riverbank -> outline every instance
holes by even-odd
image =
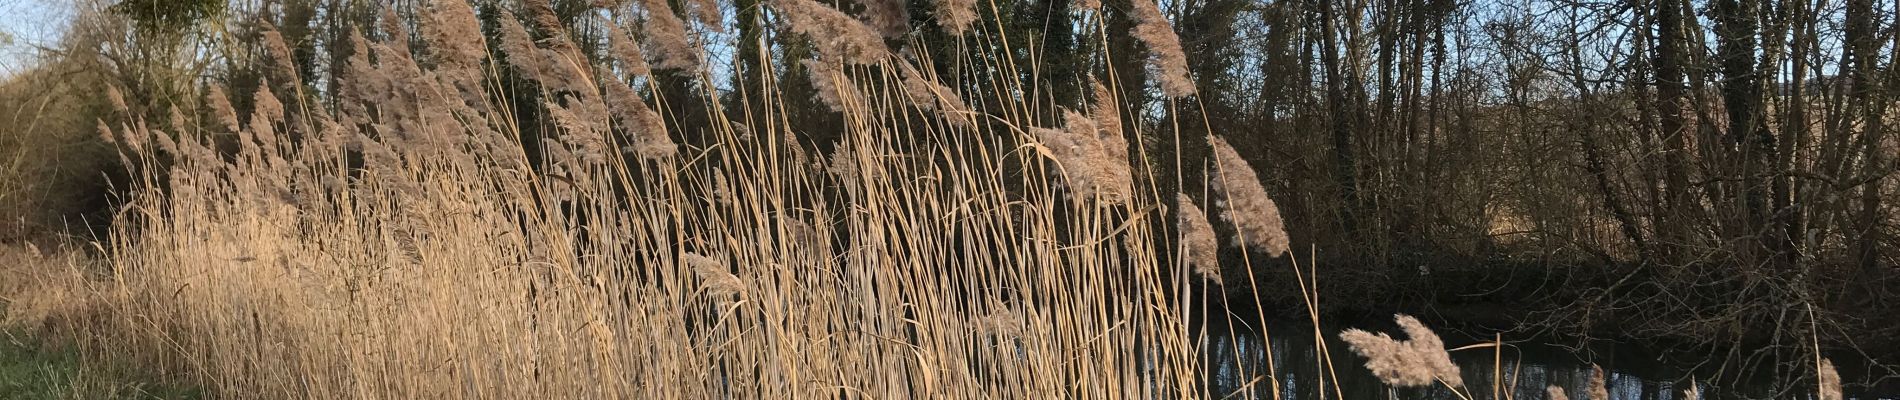
[[[89,359],[74,348],[52,344],[11,331],[0,332],[0,399],[19,400],[52,400],[59,399],[90,400],[197,399],[203,397],[199,392],[188,387],[155,383],[147,377],[140,377],[128,372],[129,368],[115,368],[110,360]]]
[[[1327,264],[1297,274],[1282,258],[1256,268],[1257,292],[1241,285],[1227,289],[1227,305],[1235,316],[1263,312],[1268,320],[1306,321],[1309,312],[1300,297],[1304,290],[1318,287],[1318,314],[1327,327],[1387,326],[1393,313],[1414,314],[1462,341],[1446,340],[1451,347],[1494,340],[1570,349],[1575,362],[1640,361],[1638,373],[1645,379],[1680,382],[1692,375],[1733,386],[1759,381],[1778,381],[1784,388],[1807,384],[1813,377],[1785,377],[1813,364],[1814,347],[1838,366],[1850,392],[1900,397],[1900,331],[1900,316],[1879,306],[1900,287],[1892,274],[1857,280],[1811,282],[1822,291],[1801,294],[1790,278],[1764,270],[1722,275],[1720,267],[1674,267],[1497,261],[1382,268],[1347,263]],[[1257,295],[1264,306],[1256,312],[1252,299]],[[1290,328],[1311,330],[1310,324],[1296,324]]]

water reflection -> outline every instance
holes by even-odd
[[[1364,360],[1351,352],[1337,337],[1337,329],[1326,328],[1325,345],[1334,364],[1321,364],[1321,349],[1309,325],[1289,322],[1275,325],[1270,348],[1258,335],[1238,326],[1232,334],[1224,327],[1210,329],[1202,341],[1206,349],[1203,360],[1210,383],[1210,398],[1271,399],[1276,389],[1284,400],[1322,399],[1463,399],[1443,386],[1423,389],[1395,389],[1386,387],[1361,365]],[[1547,386],[1563,387],[1571,398],[1585,399],[1592,368],[1557,349],[1540,346],[1515,345],[1497,352],[1493,347],[1453,352],[1454,360],[1461,366],[1470,399],[1545,399]],[[1646,376],[1606,366],[1607,386],[1613,399],[1652,400],[1671,400],[1683,398],[1681,388],[1666,378],[1682,375],[1644,371]],[[1474,342],[1447,340],[1449,346],[1456,347]],[[1267,380],[1269,367],[1278,381]]]

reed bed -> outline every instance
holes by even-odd
[[[890,50],[880,36],[901,30],[902,3],[866,2],[873,26],[811,0],[776,0],[765,5],[816,42],[817,56],[803,62],[844,129],[829,155],[797,139],[785,118],[787,99],[769,74],[764,88],[742,88],[751,113],[732,116],[704,96],[655,90],[655,73],[708,80],[701,38],[663,2],[600,2],[611,58],[596,63],[581,55],[542,1],[528,1],[499,24],[502,54],[488,54],[471,9],[460,1],[433,2],[420,12],[422,49],[357,34],[332,108],[300,86],[278,35],[264,27],[265,84],[249,94],[209,88],[204,118],[174,112],[164,121],[131,115],[100,125],[142,181],[110,246],[117,312],[109,323],[133,332],[117,339],[157,368],[181,373],[228,398],[1152,398],[1203,397],[1198,342],[1185,322],[1189,268],[1153,245],[1168,242],[1177,202],[1195,214],[1198,235],[1212,235],[1204,214],[1179,195],[1137,186],[1145,152],[1130,142],[1115,94],[1098,88],[1088,113],[1069,111],[1061,121],[1044,121],[1013,98],[973,98],[992,107],[980,113],[963,101],[972,97],[934,79],[929,54]],[[504,69],[534,78],[555,128],[545,140],[527,141],[514,111],[489,89]],[[948,30],[981,32],[972,2],[936,1]],[[667,126],[663,104],[704,100],[708,126]],[[1214,239],[1202,236],[1191,252],[1203,274],[1210,273]],[[1143,23],[1144,41],[1174,38],[1156,12]],[[386,20],[379,37],[408,37],[401,24]],[[717,21],[704,2],[691,3],[705,25]],[[255,110],[240,116],[231,103],[246,96]],[[1182,80],[1166,85],[1170,94],[1192,91]],[[553,35],[535,40],[521,20]],[[647,16],[639,27],[623,26],[637,12]],[[1223,220],[1252,218],[1224,209]],[[991,94],[1035,91],[1003,86]]]

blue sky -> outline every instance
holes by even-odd
[[[78,0],[0,0],[0,76],[10,75],[27,66],[34,55],[36,46],[48,46],[57,41],[71,16],[74,5]]]

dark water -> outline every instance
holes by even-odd
[[[1425,389],[1396,389],[1385,386],[1363,367],[1364,359],[1355,354],[1337,337],[1338,327],[1322,327],[1332,366],[1321,364],[1322,354],[1310,322],[1270,321],[1271,357],[1266,341],[1249,328],[1210,327],[1201,342],[1209,349],[1204,358],[1211,383],[1209,398],[1252,399],[1273,399],[1274,384],[1266,379],[1270,357],[1281,399],[1464,399],[1441,386]],[[1462,391],[1472,399],[1545,400],[1547,386],[1562,386],[1572,399],[1586,399],[1592,367],[1569,350],[1556,346],[1528,343],[1510,343],[1501,348],[1489,347],[1452,352],[1455,361],[1460,365],[1466,387]],[[1605,370],[1611,399],[1662,400],[1682,399],[1691,375],[1680,369],[1670,368],[1634,349],[1623,347],[1593,348]],[[1447,347],[1454,348],[1489,341],[1448,337],[1443,338]]]

